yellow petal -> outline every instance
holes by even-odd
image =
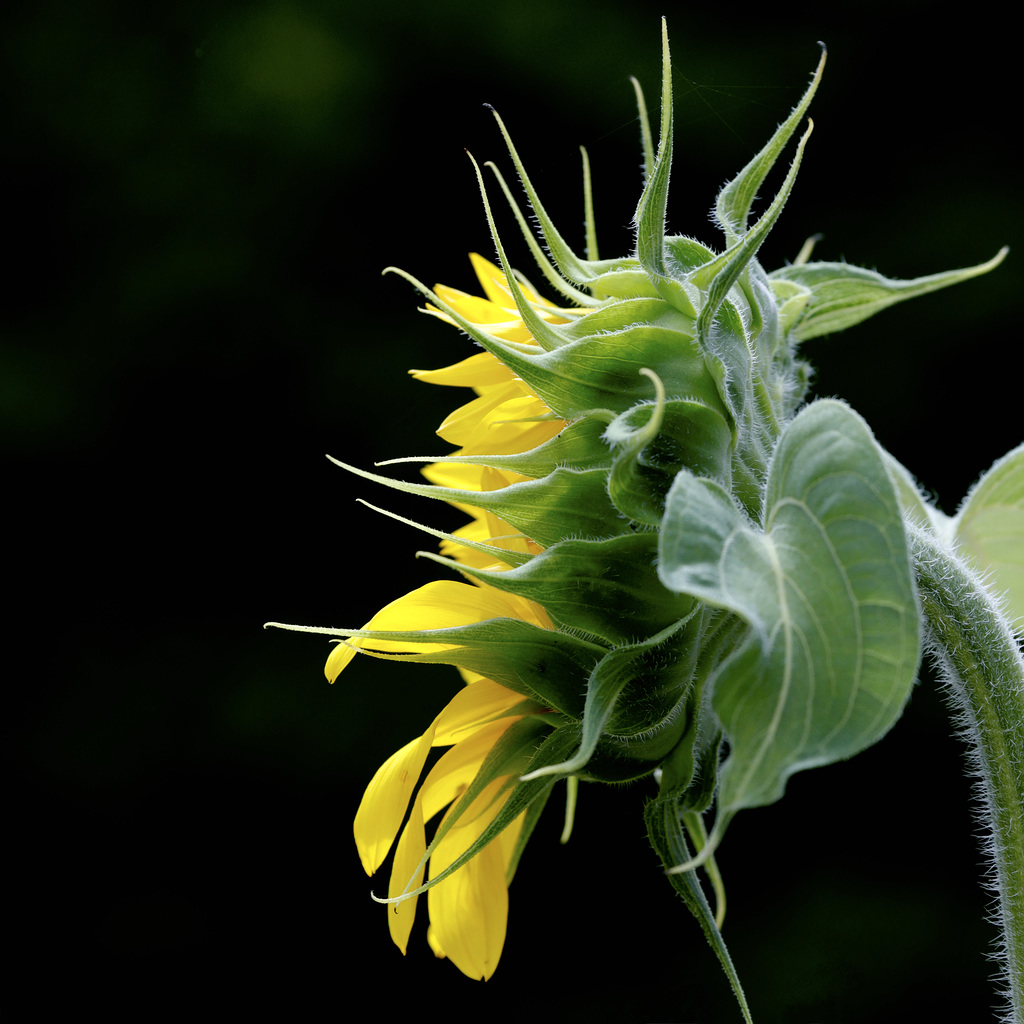
[[[325,664],[324,672],[329,683],[333,683],[355,655],[356,651],[350,642],[337,641],[332,649]]]
[[[565,421],[551,416],[549,408],[534,395],[527,393],[514,382],[505,387],[485,389],[479,397],[453,411],[437,429],[438,435],[451,444],[460,447],[463,454],[479,454],[502,455],[527,451],[552,438],[565,426]]]
[[[473,465],[466,463],[445,462],[430,464],[423,468],[422,475],[429,481],[439,486],[465,490],[486,491],[498,490],[513,483],[525,481],[531,478],[506,470],[501,470],[486,466]],[[462,503],[450,502],[458,507]]]
[[[499,267],[475,253],[470,253],[470,259],[479,280],[488,298],[498,306],[504,306],[511,314],[518,315],[514,300],[508,287],[507,279],[504,273]],[[551,322],[565,322],[587,311],[573,308],[558,310],[564,316],[556,316],[545,311],[541,314]],[[547,307],[545,300],[527,283],[520,281],[520,288],[529,303]]]
[[[424,780],[421,790],[424,820],[428,821],[462,794],[474,780],[483,762],[504,733],[519,718],[513,716],[489,723],[454,745],[434,765]],[[476,686],[468,688],[461,692],[471,692]]]
[[[470,387],[484,387],[504,384],[513,379],[512,371],[489,352],[479,352],[458,363],[435,370],[410,370],[409,372],[415,379],[440,385]]]
[[[481,622],[488,619],[509,616],[517,606],[511,595],[504,595],[492,589],[446,580],[432,582],[390,603],[373,617],[366,628],[384,631],[406,631],[443,629]],[[355,638],[353,642],[376,651],[392,651],[413,652],[446,650],[458,645],[412,641],[396,641],[373,638]]]
[[[464,688],[455,695],[435,721],[434,747],[463,742],[472,733],[523,701],[523,696],[489,679],[481,679],[479,683]]]
[[[354,826],[355,842],[366,874],[372,875],[383,862],[397,834],[413,791],[434,738],[435,721],[423,735],[408,743],[384,762],[375,774],[364,793],[355,817]]]
[[[397,846],[391,872],[388,895],[393,898],[422,884],[424,871],[423,860],[426,848],[424,824],[468,787],[496,741],[516,718],[494,721],[494,717],[521,702],[521,696],[489,680],[484,680],[457,693],[434,722],[434,745],[457,744],[434,765],[417,795]],[[417,896],[389,908],[388,920],[391,937],[404,955],[415,916]],[[466,813],[473,816],[485,810],[494,798],[494,791],[487,791]]]
[[[497,967],[506,935],[508,908],[505,859],[500,845],[493,841],[455,872],[428,891],[428,904],[436,953],[439,949],[469,978],[487,980]],[[490,823],[494,816],[485,814],[464,826],[452,828],[441,841],[431,858],[431,875],[436,875],[469,847]]]
[[[421,796],[418,794],[396,849],[389,883],[388,896],[393,898],[422,884],[424,872],[423,860],[426,848]],[[389,931],[395,944],[405,956],[419,897],[415,896],[399,904],[388,906]]]
[[[473,323],[489,325],[508,322],[511,312],[514,319],[520,319],[513,303],[508,296],[504,303],[499,303],[444,285],[435,285],[435,294],[463,317]]]
[[[495,264],[476,253],[470,253],[469,258],[478,279],[488,299],[497,305],[515,309],[515,303],[507,284],[507,279],[503,271]],[[538,297],[534,294],[527,293],[527,298],[536,302]]]

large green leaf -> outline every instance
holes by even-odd
[[[823,400],[805,409],[785,430],[772,461],[762,530],[750,522],[721,485],[681,471],[669,493],[661,536],[659,573],[665,586],[734,611],[749,624],[748,634],[713,674],[713,706],[726,732],[731,752],[720,777],[718,834],[736,809],[770,803],[781,796],[789,774],[850,756],[878,740],[899,716],[915,676],[919,651],[918,609],[900,509],[880,451],[862,418],[840,402]]]
[[[1024,629],[1024,443],[993,465],[970,492],[955,520],[955,536],[964,552],[989,579],[990,587],[1005,599],[1005,608],[1014,627],[1019,630]]]

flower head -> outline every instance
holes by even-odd
[[[843,263],[810,263],[808,246],[793,264],[767,274],[755,258],[793,188],[810,125],[775,198],[751,224],[754,197],[807,113],[825,57],[800,101],[758,154],[720,191],[714,210],[724,241],[720,251],[664,229],[673,144],[671,70],[666,38],[658,151],[640,98],[646,181],[635,214],[636,251],[618,259],[598,259],[586,161],[587,256],[576,255],[551,222],[502,123],[498,121],[547,248],[546,255],[497,168],[494,173],[558,306],[513,271],[497,232],[481,168],[473,162],[500,264],[471,255],[483,295],[410,281],[426,299],[428,313],[464,331],[482,350],[449,367],[411,373],[424,382],[471,389],[475,396],[446,417],[437,432],[456,451],[424,462],[424,482],[404,482],[338,463],[365,479],[456,505],[470,520],[452,534],[421,527],[441,542],[439,553],[424,553],[464,580],[438,580],[393,601],[360,628],[326,631],[340,638],[325,666],[332,683],[356,655],[456,665],[465,684],[423,733],[385,761],[368,786],[355,819],[355,840],[366,873],[375,874],[394,847],[387,899],[392,938],[405,952],[419,895],[428,894],[430,946],[472,978],[490,977],[506,936],[508,881],[555,781],[658,779],[658,797],[648,805],[648,832],[671,875],[705,862],[720,896],[712,854],[735,811],[778,799],[789,773],[851,755],[880,737],[898,715],[917,664],[916,610],[896,499],[883,459],[861,420],[837,402],[801,410],[810,374],[798,354],[799,343],[866,318],[887,305],[984,272],[996,263],[901,283]],[[718,932],[699,887],[676,886],[713,938]],[[707,834],[701,816],[717,802],[714,830]],[[421,779],[432,747],[448,748]],[[682,826],[699,852],[691,860]]]

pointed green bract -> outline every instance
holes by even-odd
[[[540,604],[560,626],[599,638],[610,644],[627,644],[677,621],[690,613],[692,601],[663,588],[656,573],[657,535],[651,532],[625,535],[601,541],[565,540],[553,545],[521,566],[499,571],[474,568],[426,552],[428,556],[498,590],[514,593]]]
[[[732,245],[746,233],[751,208],[760,187],[780,156],[785,146],[797,128],[808,109],[819,84],[825,66],[826,56],[824,48],[819,63],[811,82],[800,101],[762,150],[744,167],[742,171],[719,192],[715,208],[716,217],[726,236],[728,244]]]

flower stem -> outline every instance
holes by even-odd
[[[925,620],[927,650],[938,668],[961,735],[969,743],[968,763],[977,777],[981,805],[979,810],[990,833],[985,845],[994,869],[989,881],[998,899],[998,922],[1003,932],[999,953],[1008,1008],[1005,1020],[1024,1023],[1024,662],[1019,643],[999,605],[978,574],[931,534],[908,526]]]

